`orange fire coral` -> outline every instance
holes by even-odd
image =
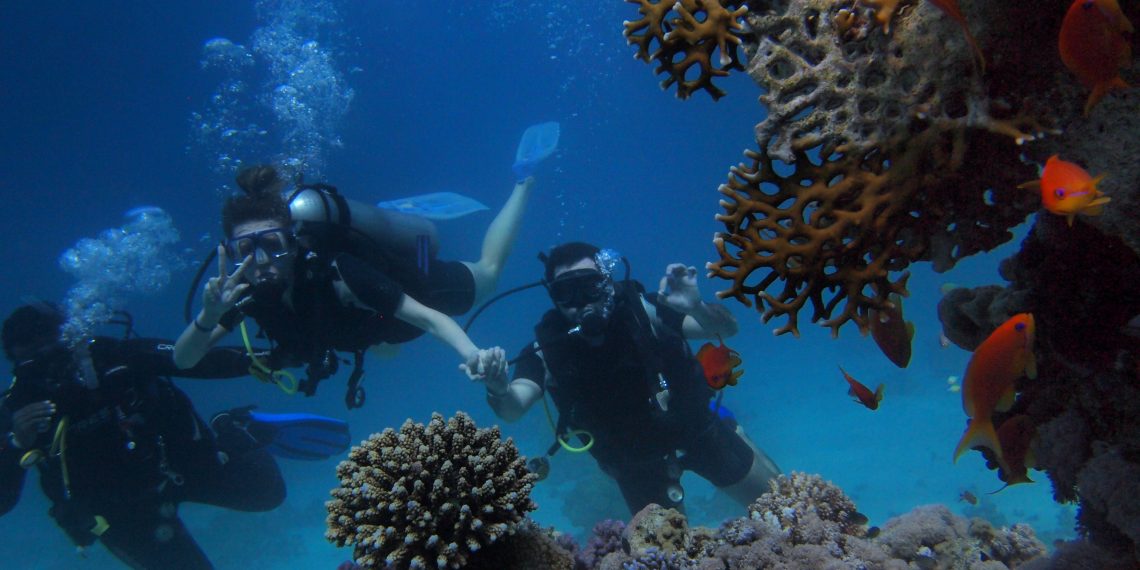
[[[642,18],[633,22],[625,21],[625,35],[629,44],[639,46],[635,57],[648,63],[658,61],[655,73],[668,75],[660,84],[664,90],[677,83],[677,97],[685,99],[698,89],[706,90],[716,101],[726,93],[712,83],[713,77],[726,76],[731,69],[743,70],[736,47],[742,42],[736,34],[744,29],[741,21],[747,9],[740,0],[625,0],[638,5]],[[686,79],[686,74],[693,65],[699,65],[700,74],[694,79]],[[719,48],[718,64],[712,63],[712,55]],[[652,52],[655,40],[659,47]],[[678,15],[670,18],[674,9]]]
[[[852,319],[865,332],[869,309],[882,309],[890,292],[906,295],[906,269],[912,261],[932,260],[937,271],[949,270],[957,260],[1009,240],[1009,230],[1035,208],[1032,198],[1014,190],[1012,172],[1033,173],[1018,157],[1017,144],[1034,139],[1041,129],[1026,113],[1000,121],[974,72],[970,49],[946,49],[965,42],[952,23],[914,12],[896,22],[891,35],[879,33],[874,11],[852,1],[808,0],[746,16],[752,34],[744,37],[750,74],[766,91],[760,98],[770,114],[755,128],[761,151],[745,153],[752,164],[734,167],[722,188],[725,231],[714,240],[721,259],[709,265],[710,275],[733,281],[730,289],[717,295],[735,298],[750,306],[754,297],[765,321],[786,314],[789,321],[775,332],[798,334],[798,311],[811,301],[813,317],[835,333]]]

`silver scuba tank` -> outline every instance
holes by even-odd
[[[438,230],[433,222],[421,217],[393,210],[384,209],[344,197],[332,189],[317,187],[304,187],[285,194],[297,236],[301,239],[311,236],[317,237],[341,233],[349,240],[351,248],[367,248],[383,247],[397,255],[411,259],[436,256],[439,246]]]

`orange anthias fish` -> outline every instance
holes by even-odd
[[[704,343],[697,353],[696,357],[702,368],[706,381],[711,388],[719,390],[728,385],[736,385],[739,379],[743,374],[744,370],[735,370],[742,362],[737,352],[724,344],[722,339],[718,336],[719,346],[714,345],[710,342]]]
[[[1001,325],[982,342],[974,352],[968,364],[962,388],[963,407],[970,420],[968,428],[955,449],[954,461],[966,450],[978,446],[986,447],[993,451],[1004,466],[1003,449],[993,424],[992,415],[995,411],[1008,410],[1015,400],[1015,383],[1021,376],[1036,377],[1036,360],[1033,352],[1035,325],[1032,314],[1022,313],[1013,316]]]
[[[874,393],[866,386],[856,380],[852,377],[840,366],[839,368],[845,379],[849,383],[850,387],[848,394],[854,397],[856,402],[863,405],[871,410],[877,410],[883,397],[884,389],[884,384],[879,384]]]
[[[872,336],[882,352],[897,366],[901,368],[907,367],[911,358],[911,347],[915,329],[913,323],[904,321],[902,310],[902,297],[893,293],[888,299],[894,307],[881,310],[870,309],[869,313],[870,325]]]
[[[1005,420],[997,429],[997,436],[1002,448],[1002,461],[1003,479],[1006,484],[1002,489],[1011,485],[1022,483],[1032,483],[1028,476],[1028,468],[1035,467],[1035,459],[1031,446],[1033,439],[1036,434],[1036,427],[1028,415],[1020,414]]]
[[[980,65],[980,70],[984,75],[985,71],[986,61],[983,53],[969,29],[967,22],[958,5],[957,0],[928,0],[934,5],[940,9],[952,19],[956,21],[963,30],[967,41],[973,51]]]
[[[1059,35],[1059,47],[1061,58],[1066,67],[1075,74],[1085,87],[1092,90],[1084,109],[1085,116],[1109,91],[1130,87],[1119,75],[1119,68],[1129,66],[1132,58],[1130,40],[1124,34],[1131,34],[1134,30],[1132,24],[1122,12],[1117,0],[1075,0],[1065,15]]]
[[[1094,178],[1077,164],[1059,159],[1058,155],[1052,155],[1046,162],[1040,180],[1023,183],[1018,187],[1035,191],[1040,191],[1044,208],[1055,214],[1065,216],[1071,227],[1076,214],[1097,215],[1102,213],[1104,205],[1112,199],[1100,192],[1096,185],[1105,177],[1104,173]]]

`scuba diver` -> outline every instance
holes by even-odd
[[[547,456],[561,449],[590,452],[604,472],[616,479],[631,514],[652,503],[683,510],[684,493],[679,481],[683,471],[694,471],[744,506],[769,489],[768,482],[780,473],[775,463],[750,441],[724,408],[709,405],[713,393],[685,339],[728,337],[737,333],[737,321],[724,306],[702,302],[696,283],[696,269],[679,264],[669,264],[657,293],[647,293],[640,283],[630,280],[626,261],[626,279],[615,282],[614,273],[621,256],[578,241],[557,246],[547,255],[539,255],[545,266],[544,284],[554,305],[535,327],[536,341],[521,352],[512,380],[508,381],[505,353],[493,348],[484,379],[487,401],[499,417],[512,423],[549,392],[559,413],[555,442]],[[532,460],[531,468],[542,476],[549,463],[542,457]]]
[[[217,415],[210,426],[199,417],[187,396],[167,376],[213,379],[247,376],[248,354],[237,348],[217,348],[208,352],[195,367],[180,371],[173,363],[170,341],[130,337],[129,321],[127,338],[99,336],[71,346],[60,339],[63,315],[53,306],[43,303],[19,307],[3,323],[2,344],[15,376],[0,405],[0,516],[9,512],[18,503],[27,470],[39,470],[41,488],[52,504],[49,513],[81,550],[98,541],[132,569],[208,569],[214,567],[178,517],[179,503],[194,502],[247,512],[273,510],[285,500],[286,488],[271,448],[289,443],[287,438],[271,441],[289,430],[286,425],[251,428],[252,417],[246,408]],[[339,429],[331,418],[322,427],[327,434]],[[348,448],[346,428],[339,452]]]
[[[435,227],[429,220],[348,200],[326,185],[298,185],[291,189],[272,166],[257,166],[240,171],[236,181],[244,192],[233,196],[224,203],[222,220],[226,240],[218,249],[218,276],[209,279],[204,289],[202,309],[176,342],[174,359],[179,367],[192,367],[219,339],[240,326],[245,337],[243,317],[251,317],[274,346],[269,359],[261,368],[268,374],[283,374],[286,367],[305,366],[307,378],[294,388],[312,396],[319,382],[337,372],[339,351],[354,353],[356,360],[345,401],[351,409],[364,404],[360,382],[364,351],[374,346],[401,344],[429,332],[454,349],[462,358],[461,368],[472,378],[480,377],[489,351],[480,350],[449,315],[460,315],[494,290],[518,230],[534,179],[524,172],[504,207],[492,222],[482,243],[482,256],[478,262],[441,261],[434,256],[438,245]]]

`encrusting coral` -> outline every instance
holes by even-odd
[[[605,548],[588,561],[578,558],[580,570],[681,569],[752,570],[760,568],[778,568],[786,570],[817,570],[823,568],[879,568],[888,570],[927,569],[992,569],[1014,568],[1045,555],[1045,548],[1027,525],[998,529],[981,519],[966,520],[940,505],[922,507],[886,522],[880,536],[868,539],[864,519],[857,514],[855,505],[839,488],[816,475],[794,473],[773,483],[773,491],[760,497],[749,508],[750,516],[725,522],[719,529],[691,528],[679,512],[653,504],[640,511],[623,531],[622,549]],[[599,526],[594,531],[607,533],[606,544],[612,544],[613,525]]]
[[[355,562],[365,568],[457,568],[467,564],[473,553],[502,539],[536,506],[529,496],[537,476],[529,472],[512,439],[502,440],[497,426],[478,429],[470,417],[462,412],[447,420],[435,412],[427,426],[407,420],[398,431],[388,428],[355,446],[337,468],[340,486],[332,490],[333,499],[327,503],[327,538],[339,546],[353,545]]]

